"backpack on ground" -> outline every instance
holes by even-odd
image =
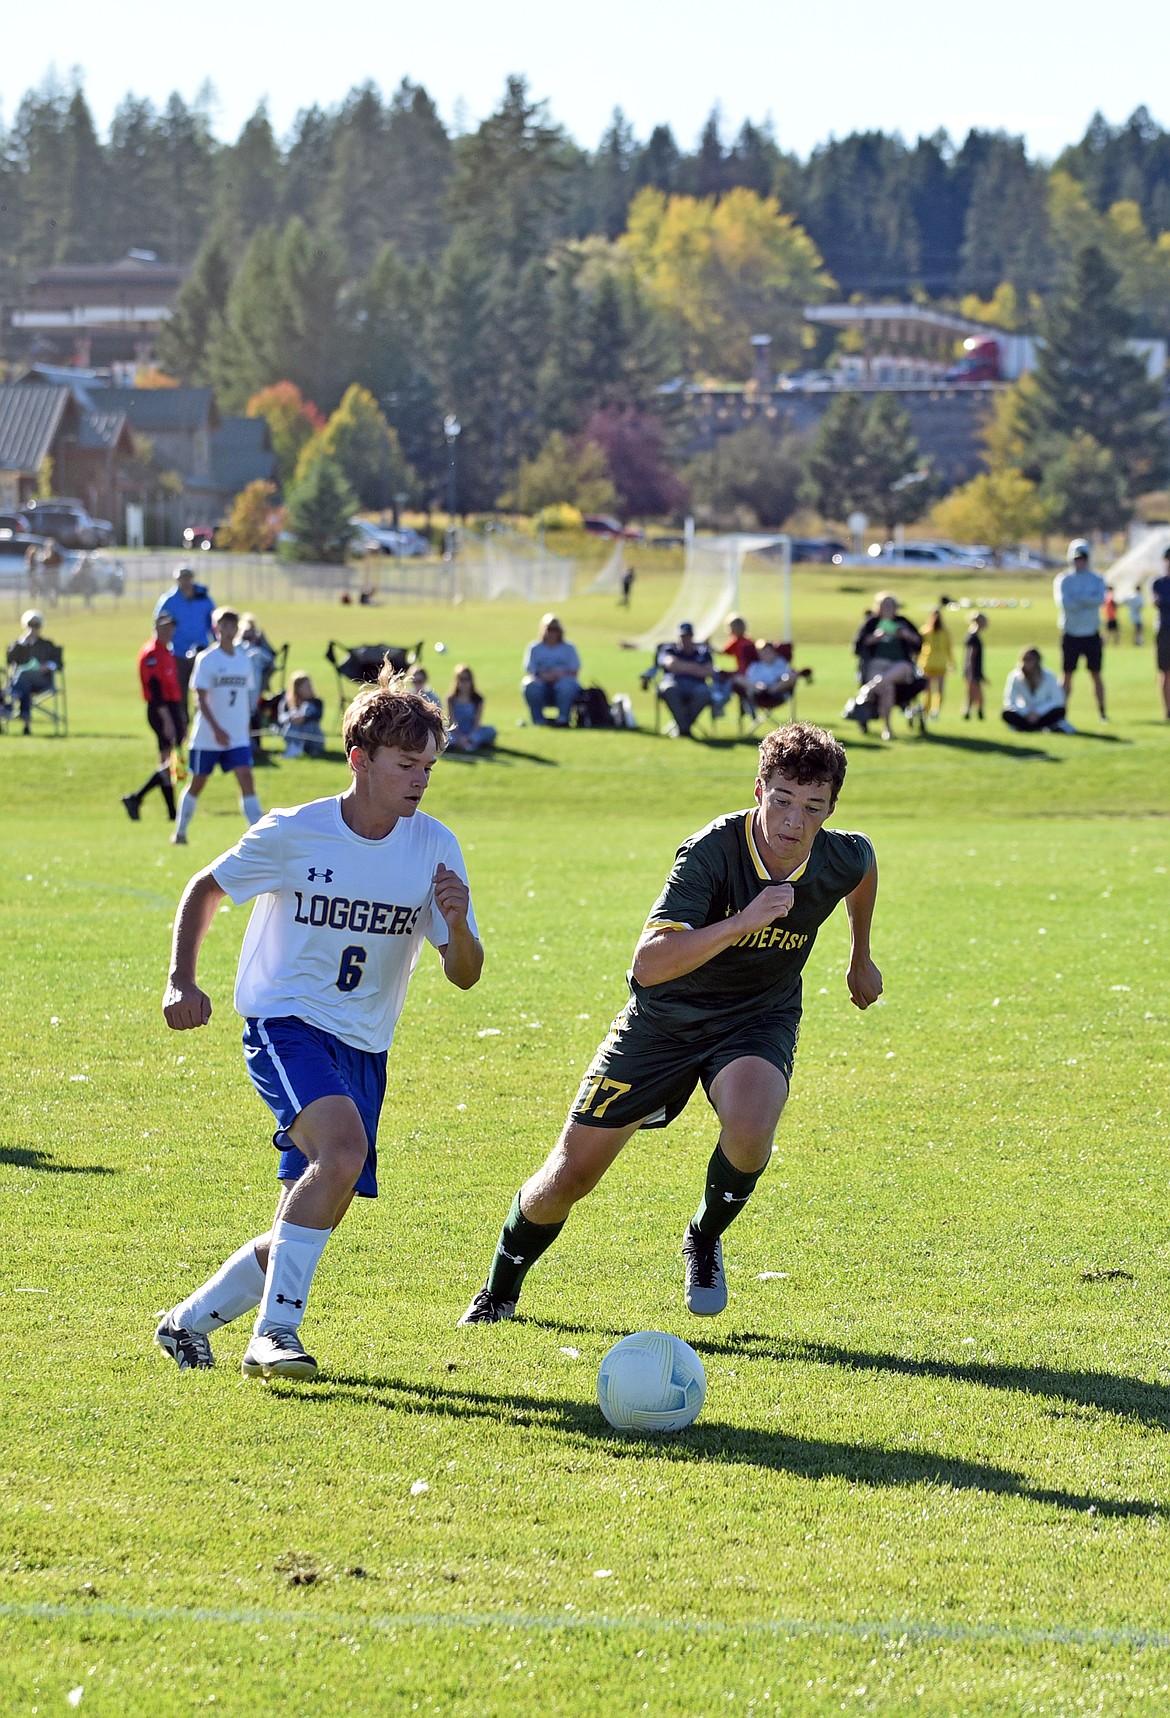
[[[611,728],[615,725],[608,697],[599,685],[595,684],[582,690],[575,701],[575,712],[576,726],[584,728]]]

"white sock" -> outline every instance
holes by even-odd
[[[253,794],[241,797],[242,809],[249,826],[259,820],[263,814],[258,795]]]
[[[188,789],[183,795],[178,808],[178,814],[177,833],[185,835],[198,807],[198,799]]]
[[[284,1220],[277,1220],[272,1227],[266,1279],[254,1329],[258,1335],[274,1329],[297,1329],[301,1324],[313,1275],[330,1236],[331,1230],[302,1227]]]
[[[262,1298],[266,1277],[256,1257],[257,1241],[253,1239],[244,1244],[200,1287],[172,1310],[171,1319],[176,1325],[204,1334],[239,1317],[257,1306]]]

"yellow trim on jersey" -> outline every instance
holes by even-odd
[[[644,927],[643,934],[665,930],[689,930],[694,928],[687,923],[680,921],[651,920]]]
[[[811,858],[811,853],[784,879],[774,879],[761,859],[754,837],[753,824],[754,812],[750,811],[745,814],[745,833],[750,855],[759,878],[770,883],[781,881],[793,883],[803,877]]]

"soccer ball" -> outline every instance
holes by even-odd
[[[706,1373],[699,1355],[683,1340],[659,1331],[646,1331],[627,1336],[614,1345],[603,1358],[598,1374],[597,1395],[602,1414],[614,1429],[648,1432],[675,1432],[692,1424],[703,1406],[706,1393]]]

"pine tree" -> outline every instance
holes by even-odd
[[[1024,395],[1024,418],[1030,468],[1040,475],[1049,451],[1079,431],[1115,458],[1131,498],[1163,485],[1167,479],[1168,444],[1158,384],[1147,379],[1142,359],[1125,347],[1132,323],[1118,296],[1119,276],[1095,246],[1087,246],[1079,255],[1065,289],[1048,307],[1032,386]]]
[[[1130,503],[1124,471],[1115,456],[1084,431],[1078,430],[1070,437],[1053,447],[1045,471],[1040,496],[1048,522],[1058,530],[1073,536],[1090,536],[1097,532],[1111,532],[1121,529],[1130,517]]]
[[[57,239],[52,259],[59,263],[99,263],[110,259],[109,216],[106,162],[83,93],[75,89],[68,105],[62,135],[63,174],[57,189]]]
[[[865,434],[866,408],[861,396],[855,393],[842,393],[833,399],[814,433],[808,459],[808,498],[826,519],[844,522],[853,511],[867,511],[870,503],[871,472]]]
[[[202,385],[210,381],[212,374],[208,352],[222,328],[232,281],[232,263],[225,230],[220,226],[212,230],[175,298],[170,318],[162,325],[157,343],[157,358],[162,369],[184,383]]]
[[[863,436],[868,493],[865,510],[882,523],[888,533],[898,525],[911,523],[927,511],[937,492],[923,467],[919,448],[909,416],[890,394],[878,394],[871,402],[865,417]]]
[[[260,229],[278,220],[282,203],[282,164],[265,103],[261,104],[245,124],[235,144],[223,150],[217,160],[217,216],[227,222],[238,242],[244,242]]]
[[[343,562],[354,533],[350,520],[357,507],[357,499],[336,462],[323,456],[312,461],[291,487],[286,501],[286,525],[293,538],[292,551],[295,559],[336,564]]]

